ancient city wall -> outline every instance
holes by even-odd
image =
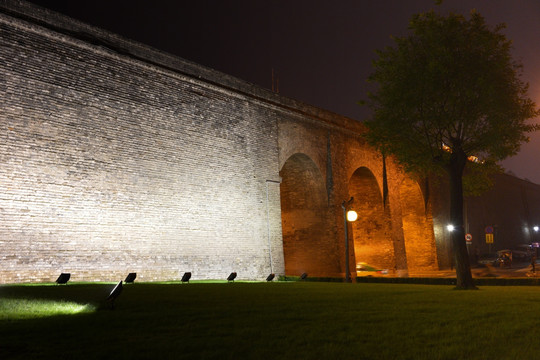
[[[41,12],[25,3],[2,2],[0,52],[3,95],[0,99],[2,135],[0,143],[1,182],[0,207],[0,282],[52,280],[62,271],[71,272],[75,280],[112,280],[135,270],[143,280],[176,279],[185,271],[192,271],[194,278],[224,278],[233,270],[242,278],[259,278],[271,272],[283,273],[278,190],[265,181],[279,179],[277,136],[278,109],[267,101],[212,83],[201,77],[206,70],[182,61],[48,12]],[[234,85],[234,80],[215,74],[212,80]],[[196,68],[200,73],[190,74]]]
[[[308,269],[312,275],[342,275],[344,266],[341,200],[349,197],[348,182],[357,167],[365,167],[382,210],[382,159],[358,139],[363,127],[355,121],[291,100],[231,77],[22,2],[0,1],[2,91],[0,122],[4,131],[0,148],[1,170],[0,221],[0,282],[51,281],[61,272],[71,272],[73,280],[117,280],[129,272],[137,272],[139,280],[176,280],[187,270],[197,279],[223,278],[235,270],[242,279],[261,279],[271,272],[284,275],[287,262],[293,276],[305,270],[296,257],[317,265]],[[314,242],[305,244],[306,232],[296,244],[282,240],[282,221],[288,221],[289,208],[281,206],[290,188],[280,182],[290,157],[306,164],[317,175],[314,207],[305,202],[314,195],[310,191],[294,206],[304,215]],[[284,247],[299,249],[285,260]],[[394,267],[395,255],[388,253],[386,263]],[[303,187],[302,177],[292,176],[299,189]],[[354,240],[350,242],[354,259]]]
[[[444,237],[436,232],[443,215],[421,181],[411,179],[394,163],[366,145],[361,135],[364,130],[360,122],[280,96],[229,76],[36,7],[22,1],[0,0],[0,69],[2,76],[0,161],[2,166],[0,173],[0,282],[51,281],[61,272],[71,272],[73,280],[119,280],[129,272],[138,272],[138,280],[178,280],[185,271],[192,271],[194,279],[219,279],[236,270],[240,279],[263,279],[271,272],[281,275],[343,276],[345,272],[345,248],[342,203],[352,197],[361,220],[349,225],[349,271],[353,274],[366,263],[400,276],[412,271],[434,270],[447,256]],[[432,206],[438,211],[436,217],[431,217]]]

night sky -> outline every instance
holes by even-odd
[[[514,42],[514,57],[524,64],[524,80],[530,83],[530,96],[540,106],[540,0],[446,0],[438,7],[433,0],[247,0],[196,0],[191,1],[135,0],[99,0],[85,1],[63,0],[32,0],[32,2],[178,56],[226,73],[268,89],[272,89],[272,68],[279,79],[279,91],[282,95],[359,120],[370,117],[369,111],[355,103],[363,98],[370,85],[365,82],[372,70],[371,62],[375,57],[374,50],[393,44],[391,36],[407,35],[407,24],[412,14],[433,9],[443,12],[452,11],[466,15],[475,7],[492,26],[504,21],[508,26],[504,33]],[[503,162],[503,166],[517,176],[540,184],[540,133],[531,134],[531,142],[523,146],[520,154]]]

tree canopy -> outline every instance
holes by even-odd
[[[451,14],[446,17],[433,12],[414,15],[410,23],[411,36],[395,38],[395,47],[388,47],[377,52],[379,58],[373,62],[374,71],[368,80],[378,83],[378,90],[369,94],[369,105],[374,109],[374,118],[365,122],[369,129],[368,140],[386,153],[393,154],[409,171],[429,171],[438,166],[443,166],[451,151],[462,152],[468,157],[475,156],[480,160],[494,163],[517,153],[522,143],[528,141],[527,134],[538,127],[525,121],[539,114],[534,103],[527,95],[528,85],[520,79],[522,66],[511,58],[511,43],[502,32],[506,25],[501,24],[490,29],[481,15],[473,11],[468,21],[463,15]]]
[[[464,239],[463,218],[463,181],[464,169],[468,165],[472,174],[485,173],[499,161],[518,152],[521,144],[528,141],[527,132],[538,130],[538,126],[527,121],[540,114],[535,104],[527,95],[528,85],[521,78],[522,66],[511,57],[511,43],[502,32],[504,24],[490,28],[480,14],[473,11],[468,19],[461,15],[452,13],[445,16],[432,12],[414,15],[410,22],[411,35],[394,38],[395,44],[377,52],[378,58],[373,63],[374,71],[368,80],[378,84],[377,90],[369,93],[367,103],[373,110],[373,118],[364,122],[369,130],[366,135],[367,141],[387,155],[392,155],[407,171],[425,175],[443,168],[449,176],[450,194],[450,219],[456,229],[452,234],[452,244],[457,277],[457,288],[475,288],[471,275],[469,261]]]

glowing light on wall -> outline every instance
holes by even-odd
[[[358,218],[358,213],[353,210],[349,210],[347,213],[347,221],[352,222],[356,221]]]
[[[449,232],[451,232],[455,230],[455,229],[454,225],[450,224],[448,224],[447,227],[446,227]]]

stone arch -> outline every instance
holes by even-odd
[[[377,181],[373,173],[367,167],[360,167],[354,172],[349,181],[349,195],[354,197],[354,202],[352,208],[358,213],[359,217],[357,221],[351,223],[352,233],[352,239],[354,246],[354,259],[357,269],[364,263],[380,269],[392,269],[394,266],[394,249],[390,229],[390,225],[384,210],[383,200],[381,191]]]
[[[408,268],[409,272],[420,272],[428,270],[433,270],[437,268],[436,259],[436,252],[433,228],[433,222],[431,218],[427,216],[425,205],[424,197],[418,183],[410,178],[405,178],[401,184],[399,189],[402,217],[402,222]]]
[[[305,272],[311,275],[322,276],[328,276],[339,272],[339,264],[336,258],[336,249],[330,227],[328,201],[324,178],[313,160],[305,154],[297,153],[288,158],[280,172],[282,179],[280,189],[282,216],[283,247],[285,264],[285,275],[299,275]]]

